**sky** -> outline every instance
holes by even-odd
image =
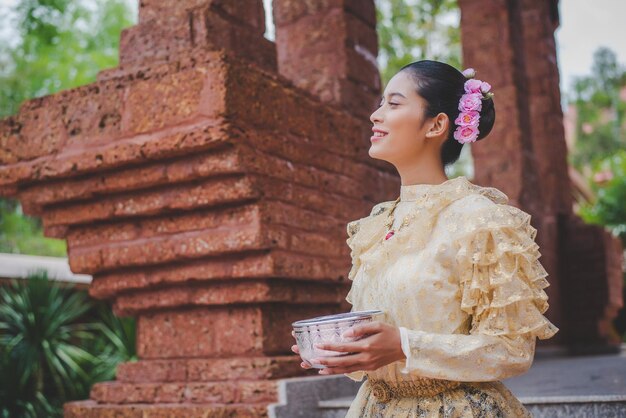
[[[557,48],[557,57],[559,66],[562,92],[568,92],[571,88],[571,84],[575,76],[589,75],[591,71],[594,50],[602,46],[610,47],[617,55],[618,61],[621,65],[626,66],[626,0],[560,0],[559,4],[560,18],[560,24],[555,33]],[[271,21],[271,0],[263,0],[266,11],[267,30],[265,36],[269,39],[274,39],[274,28]],[[20,0],[0,0],[0,12],[5,11]],[[0,27],[0,35],[4,40],[10,28]],[[136,9],[138,0],[126,0]],[[81,0],[86,3],[104,0]]]
[[[590,75],[593,61],[593,54],[597,48],[603,46],[608,47],[616,53],[618,61],[622,66],[626,66],[626,0],[560,0],[559,4],[560,18],[560,25],[555,32],[557,47],[557,58],[559,66],[561,81],[561,91],[565,92],[571,90],[571,82],[575,76]]]

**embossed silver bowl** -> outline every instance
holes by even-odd
[[[315,368],[322,369],[327,366],[311,364],[309,360],[320,357],[328,357],[346,355],[350,353],[315,348],[314,345],[320,343],[336,343],[356,341],[364,337],[342,337],[343,333],[356,325],[382,319],[384,312],[380,310],[367,310],[316,317],[297,321],[292,323],[297,344],[301,357],[306,363]]]

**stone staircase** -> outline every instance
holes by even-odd
[[[626,417],[626,345],[622,345],[621,353],[589,356],[566,356],[562,352],[538,350],[532,367],[526,374],[502,381],[531,412],[535,418],[613,418]],[[269,407],[269,418],[345,418],[346,413],[361,383],[353,381],[342,375],[332,375],[285,379],[280,382],[279,391],[279,402]]]

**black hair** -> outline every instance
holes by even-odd
[[[429,60],[420,60],[403,66],[399,71],[407,71],[415,83],[417,94],[424,98],[427,103],[424,116],[433,117],[442,112],[448,116],[449,122],[448,137],[442,146],[441,153],[442,162],[444,167],[457,161],[464,145],[456,140],[453,135],[456,128],[455,120],[459,114],[458,106],[461,96],[465,93],[464,86],[467,79],[461,71],[446,63]],[[492,129],[495,121],[495,110],[493,99],[483,99],[478,129],[479,133],[477,141],[482,139],[488,135]]]

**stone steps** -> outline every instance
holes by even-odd
[[[220,404],[216,403],[195,405],[166,403],[154,404],[145,404],[141,403],[117,405],[107,404],[100,404],[91,400],[66,403],[64,407],[64,418],[143,418],[147,417],[162,418],[256,418],[267,417],[267,404]]]
[[[222,403],[227,404],[244,402],[249,403],[267,403],[274,402],[277,398],[277,381],[265,380],[239,380],[237,381],[225,381],[203,382],[133,383],[114,381],[96,383],[93,387],[90,394],[90,399],[102,404],[122,404],[145,403],[155,404],[166,403]]]

